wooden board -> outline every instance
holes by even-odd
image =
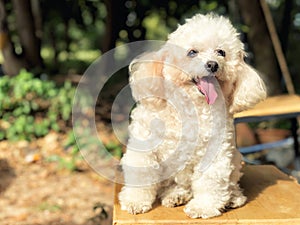
[[[261,224],[295,224],[300,225],[300,187],[294,179],[288,177],[273,166],[261,166],[246,166],[244,169],[244,175],[241,181],[241,185],[244,189],[244,193],[248,198],[246,205],[240,208],[230,210],[222,214],[222,216],[209,219],[193,219],[189,218],[184,214],[183,209],[184,206],[173,208],[166,208],[157,203],[151,211],[145,214],[131,215],[126,212],[121,210],[118,202],[117,195],[120,191],[121,185],[116,185],[113,221],[113,225],[127,224],[138,224],[151,225],[155,224],[159,225],[174,224],[178,225],[195,224]]]
[[[300,111],[300,96],[296,95],[279,95],[281,96],[276,96],[267,98],[266,100],[258,104],[253,108],[252,109],[235,114],[234,117],[237,118],[255,116],[265,116],[274,115],[278,114],[278,115],[282,114],[299,113]]]

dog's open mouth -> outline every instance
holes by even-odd
[[[218,95],[213,82],[214,76],[206,76],[199,79],[193,79],[193,81],[196,85],[198,89],[205,97],[208,104],[214,104],[215,101]]]

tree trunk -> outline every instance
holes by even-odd
[[[40,39],[37,38],[35,31],[35,26],[34,19],[32,11],[31,4],[30,0],[13,0],[13,6],[15,11],[16,19],[17,30],[19,35],[22,48],[24,56],[28,63],[31,68],[36,67],[42,67],[42,59],[40,53],[41,44]]]
[[[41,11],[40,0],[31,0],[32,13],[34,20],[35,34],[40,41],[42,38],[43,33],[43,29],[42,12]]]
[[[18,74],[21,68],[27,68],[27,64],[24,59],[20,57],[15,53],[13,44],[10,39],[7,21],[6,19],[7,17],[5,6],[5,2],[4,0],[0,0],[0,48],[2,52],[4,60],[3,65],[3,69],[6,75],[10,75],[11,76]]]
[[[283,18],[281,24],[280,32],[279,37],[281,41],[282,49],[285,56],[288,48],[288,41],[289,33],[291,25],[292,19],[293,1],[289,0],[284,2],[284,11]]]
[[[102,42],[101,49],[103,53],[104,53],[114,48],[117,40],[119,36],[119,33],[125,26],[127,18],[127,13],[125,7],[125,0],[105,0],[104,2],[106,7],[107,13],[105,31],[105,36],[103,41]]]
[[[240,12],[245,24],[249,27],[249,31],[247,34],[249,45],[252,50],[254,54],[254,60],[255,66],[258,71],[262,73],[265,82],[268,90],[268,95],[275,95],[281,93],[282,89],[280,83],[281,76],[280,76],[278,68],[277,60],[270,37],[263,13],[260,4],[260,0],[251,0],[253,1],[245,0],[236,0],[239,8]]]

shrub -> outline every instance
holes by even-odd
[[[5,76],[0,78],[0,140],[6,139],[11,141],[22,140],[31,140],[36,137],[41,137],[47,134],[51,130],[60,131],[62,127],[67,125],[70,120],[72,108],[72,101],[75,93],[75,89],[70,82],[65,82],[62,87],[58,87],[53,81],[43,80],[36,78],[30,73],[23,69],[18,76],[12,77]]]

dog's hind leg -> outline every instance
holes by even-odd
[[[192,198],[191,181],[192,170],[192,166],[191,165],[187,165],[182,171],[178,172],[175,176],[171,178],[172,181],[169,180],[168,184],[160,195],[161,201],[163,206],[168,207],[174,207],[185,204]]]
[[[191,190],[179,185],[175,184],[174,184],[163,192],[161,196],[161,201],[163,206],[168,207],[174,207],[185,204],[192,198],[192,192]]]
[[[240,152],[236,149],[235,150],[232,162],[234,168],[230,177],[230,184],[231,184],[230,188],[232,191],[230,200],[226,207],[231,208],[236,208],[241,206],[244,205],[247,199],[244,195],[243,196],[242,190],[239,186],[239,181],[242,175],[242,174],[240,171],[242,167],[241,163],[242,159],[242,156]]]

